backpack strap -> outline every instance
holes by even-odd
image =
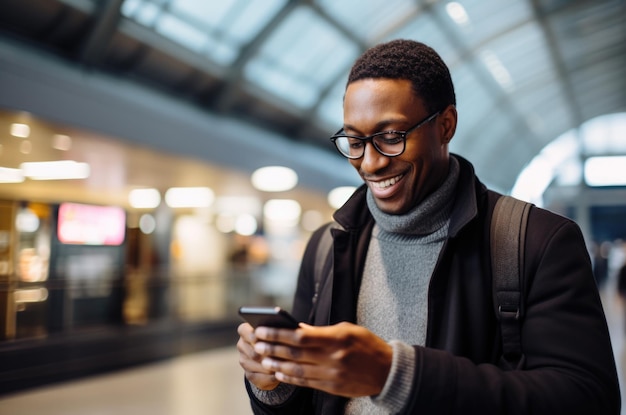
[[[496,311],[496,316],[500,324],[502,343],[502,349],[501,366],[506,369],[522,368],[524,362],[524,356],[521,347],[521,323],[524,313],[524,302],[522,296],[521,281],[523,274],[525,236],[529,211],[532,204],[507,196],[502,196],[497,200],[493,213],[490,232],[494,306]]]
[[[330,222],[324,226],[316,251],[316,257],[314,271],[314,293],[312,299],[312,306],[308,321],[312,323],[316,311],[318,298],[324,284],[328,279],[332,271],[333,260],[332,255],[332,248],[333,240],[331,232],[332,229],[341,227],[335,222]]]

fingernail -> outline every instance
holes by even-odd
[[[273,365],[273,362],[271,358],[267,358],[262,359],[261,363],[264,368],[269,370],[272,369]]]
[[[254,344],[254,348],[255,352],[259,354],[263,354],[265,353],[267,349],[267,345],[266,343],[258,342]]]

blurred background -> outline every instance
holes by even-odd
[[[534,203],[576,220],[585,235],[614,338],[615,357],[621,362],[625,309],[615,287],[626,256],[626,0],[343,0],[3,0],[0,4],[0,407],[33,414],[26,402],[48,403],[53,396],[71,399],[82,392],[53,393],[37,401],[31,393],[106,374],[125,373],[111,384],[118,388],[146,367],[152,370],[141,382],[163,380],[154,390],[189,377],[180,390],[218,391],[199,400],[188,397],[168,406],[143,407],[147,414],[235,413],[219,402],[246,401],[234,351],[239,305],[281,305],[289,308],[301,256],[310,233],[328,220],[361,181],[347,161],[340,157],[328,139],[342,124],[342,97],[350,65],[368,46],[396,38],[410,38],[431,45],[449,65],[457,93],[459,125],[450,150],[472,161],[480,178],[493,189]],[[138,393],[126,398],[146,406],[148,397]],[[232,394],[215,379],[233,380]],[[76,413],[93,413],[75,403]],[[73,413],[61,405],[58,413]]]

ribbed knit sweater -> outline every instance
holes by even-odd
[[[454,193],[459,173],[458,160],[451,158],[449,173],[443,185],[412,210],[402,215],[391,215],[383,212],[377,207],[371,192],[366,193],[368,206],[376,222],[369,245],[357,304],[357,324],[365,327],[390,343],[393,348],[392,368],[382,393],[375,397],[364,397],[350,400],[345,414],[386,414],[399,412],[407,402],[412,385],[415,354],[412,345],[425,345],[428,313],[428,288],[437,259],[447,235],[451,208],[454,200]]]

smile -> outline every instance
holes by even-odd
[[[373,188],[382,190],[387,188],[393,185],[399,181],[403,176],[402,174],[395,177],[385,180],[376,182],[372,181],[370,183]]]

